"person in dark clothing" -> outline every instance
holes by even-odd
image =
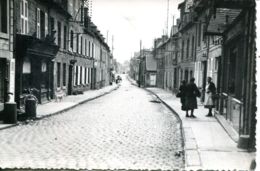
[[[193,78],[191,78],[189,83],[186,88],[185,99],[185,106],[187,111],[186,113],[186,117],[188,117],[196,118],[196,116],[194,116],[194,109],[195,109],[199,108],[197,106],[197,99],[195,98],[200,97],[200,91],[198,89],[196,84],[194,83],[195,79]],[[191,114],[189,117],[188,111],[189,110],[191,110]]]
[[[209,109],[209,113],[205,116],[211,117],[212,115],[212,108],[214,108],[214,101],[213,97],[216,93],[216,89],[215,85],[212,81],[212,79],[213,78],[209,77],[207,79],[208,85],[207,83],[206,87],[205,102],[204,107]]]
[[[186,81],[184,80],[180,83],[182,83],[179,89],[178,97],[180,97],[180,100],[182,105],[181,109],[184,111],[186,111],[186,116],[188,111],[186,110],[185,103],[185,96],[186,88],[187,84],[186,86]]]

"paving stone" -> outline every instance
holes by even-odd
[[[173,113],[160,103],[151,103],[150,101],[155,98],[144,90],[131,85],[127,81],[117,90],[110,94],[77,107],[67,112],[37,121],[7,129],[0,131],[0,167],[7,168],[34,168],[59,169],[63,168],[76,169],[157,169],[171,170],[184,167],[184,155],[175,155],[183,150],[179,121]]]

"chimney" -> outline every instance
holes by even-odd
[[[84,7],[84,27],[88,29],[89,27],[89,21],[88,12],[88,8],[86,7]]]

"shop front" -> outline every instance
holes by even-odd
[[[39,103],[43,103],[53,98],[53,60],[58,50],[57,46],[47,41],[43,41],[35,38],[31,36],[23,35],[17,35],[17,48],[16,61],[17,59],[16,68],[17,72],[16,73],[16,100],[18,103],[18,108],[24,105],[24,100],[25,96],[31,93],[37,97]]]

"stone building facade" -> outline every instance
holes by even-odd
[[[15,102],[14,101],[15,82],[14,84],[15,77],[15,69],[14,48],[14,30],[13,26],[14,12],[13,0],[1,0],[0,3],[0,114],[4,109],[4,104],[9,101]]]
[[[16,75],[16,99],[18,106],[22,105],[26,90],[30,89],[34,89],[33,93],[37,98],[40,103],[44,103],[58,96],[63,96],[75,94],[80,94],[87,90],[92,89],[100,88],[109,84],[109,77],[110,67],[108,62],[109,58],[110,50],[108,46],[105,42],[103,36],[92,21],[88,14],[88,8],[84,1],[76,0],[68,0],[64,1],[58,0],[48,0],[44,1],[32,0],[22,0],[20,1],[15,1],[15,7],[17,12],[15,16],[16,38],[17,51],[16,60],[17,58],[16,68],[19,72]]]

